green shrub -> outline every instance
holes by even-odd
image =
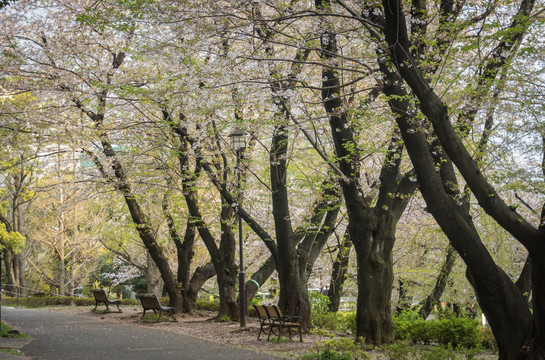
[[[413,322],[407,321],[401,321],[397,320],[397,322],[394,318],[394,334],[395,338],[402,341],[405,340],[411,339],[412,323]]]
[[[342,314],[329,312],[321,313],[313,314],[312,320],[313,326],[322,329],[333,331],[345,332],[346,329],[345,324],[345,318]]]
[[[326,349],[318,355],[317,360],[352,360],[352,356],[344,354],[340,352],[334,350],[328,349]]]
[[[411,309],[405,309],[407,310],[403,310],[393,317],[395,322],[396,320],[403,321],[412,321],[423,320],[419,314],[417,310]]]
[[[456,360],[456,353],[451,345],[447,347],[430,347],[423,351],[418,352],[415,357],[420,360]]]
[[[219,322],[230,322],[233,320],[227,315],[223,315],[219,320]]]
[[[417,320],[412,322],[411,339],[415,342],[417,342],[425,344],[429,344],[434,341],[438,338],[438,325],[436,321]]]
[[[393,343],[395,344],[386,345],[382,348],[384,351],[388,359],[393,360],[404,360],[408,359],[411,351],[411,349],[407,344],[403,343]]]
[[[436,320],[426,321],[421,319],[415,320],[403,320],[399,317],[394,317],[394,326],[396,339],[401,340],[411,340],[415,342],[424,344],[437,343],[444,345],[450,344],[454,347],[477,348],[482,347],[484,338],[479,322],[469,318],[459,318],[453,317]]]
[[[498,349],[496,341],[494,336],[490,328],[486,327],[481,329],[482,345],[484,348],[494,351],[492,352],[497,352]]]
[[[352,312],[344,313],[344,321],[346,329],[346,333],[349,334],[356,334],[356,313],[357,312],[353,311]]]
[[[357,360],[364,359],[366,360],[371,358],[368,356],[362,348],[362,342],[357,342],[352,339],[346,338],[336,338],[338,339],[326,340],[319,345],[321,348],[318,359],[324,359],[347,360],[353,359]]]
[[[481,347],[483,342],[482,333],[479,322],[473,319],[465,318],[449,318],[451,319],[440,320],[438,321],[439,325],[439,342],[445,345],[450,344],[455,348],[459,346],[467,348],[474,348]]]
[[[330,301],[328,296],[321,294],[317,292],[309,292],[309,299],[312,313],[317,314],[323,314],[327,312],[328,312],[329,306]]]
[[[356,325],[355,322],[355,312],[341,313],[323,312],[325,313],[312,313],[312,323],[314,327],[318,328],[342,333],[347,334],[354,334]]]
[[[196,305],[197,309],[205,311],[219,311],[219,301],[201,300],[197,300]]]

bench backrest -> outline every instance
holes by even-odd
[[[159,301],[156,295],[154,294],[137,294],[136,296],[140,301],[143,308],[148,309],[153,309],[160,310],[161,306]]]
[[[275,319],[280,317],[278,314],[276,305],[266,305],[264,306],[269,318],[271,319]]]
[[[261,305],[253,305],[257,313],[258,317],[264,319],[269,318],[269,316],[265,308],[265,306]]]
[[[91,289],[90,291],[92,292],[94,296],[96,301],[102,302],[107,301],[107,297],[105,291],[102,289]]]

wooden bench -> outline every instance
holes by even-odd
[[[144,310],[143,309],[142,321],[144,318],[147,310],[153,310],[156,314],[158,310],[159,312],[158,322],[161,318],[162,312],[165,312],[171,316],[172,316],[173,321],[177,321],[175,317],[176,308],[172,307],[165,307],[161,306],[159,300],[155,294],[138,294],[135,296],[139,299]]]
[[[259,341],[261,333],[265,333],[265,330],[268,329],[268,334],[267,341],[269,341],[271,334],[278,335],[277,342],[280,341],[282,330],[286,328],[288,329],[289,338],[292,339],[291,329],[298,329],[299,333],[300,341],[303,342],[302,336],[301,317],[297,316],[283,316],[281,311],[277,305],[253,305],[256,311],[260,322],[260,330],[258,336]]]
[[[96,302],[95,307],[92,311],[96,311],[97,308],[99,303],[103,303],[106,307],[106,311],[110,311],[110,309],[109,305],[113,305],[117,306],[118,312],[122,312],[119,307],[122,301],[118,300],[109,300],[104,290],[102,289],[92,289],[90,290],[93,294]]]

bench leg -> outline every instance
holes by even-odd
[[[258,335],[258,340],[259,342],[260,338],[261,333],[265,334],[265,332],[264,328],[266,325],[262,323],[260,325],[260,329]]]
[[[267,336],[267,341],[270,341],[270,337],[273,332],[273,327],[275,326],[271,325],[269,331],[268,338]]]
[[[281,337],[282,331],[282,325],[281,325],[277,328],[279,328],[278,334],[277,343],[279,343]]]

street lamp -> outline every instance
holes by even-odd
[[[239,280],[239,299],[240,321],[240,327],[246,327],[247,309],[244,268],[243,263],[243,255],[242,232],[242,220],[237,207],[239,234],[239,274],[238,272]],[[237,127],[229,135],[232,149],[236,151],[237,163],[238,189],[240,194],[241,183],[240,162],[242,153],[246,146],[246,132]]]

